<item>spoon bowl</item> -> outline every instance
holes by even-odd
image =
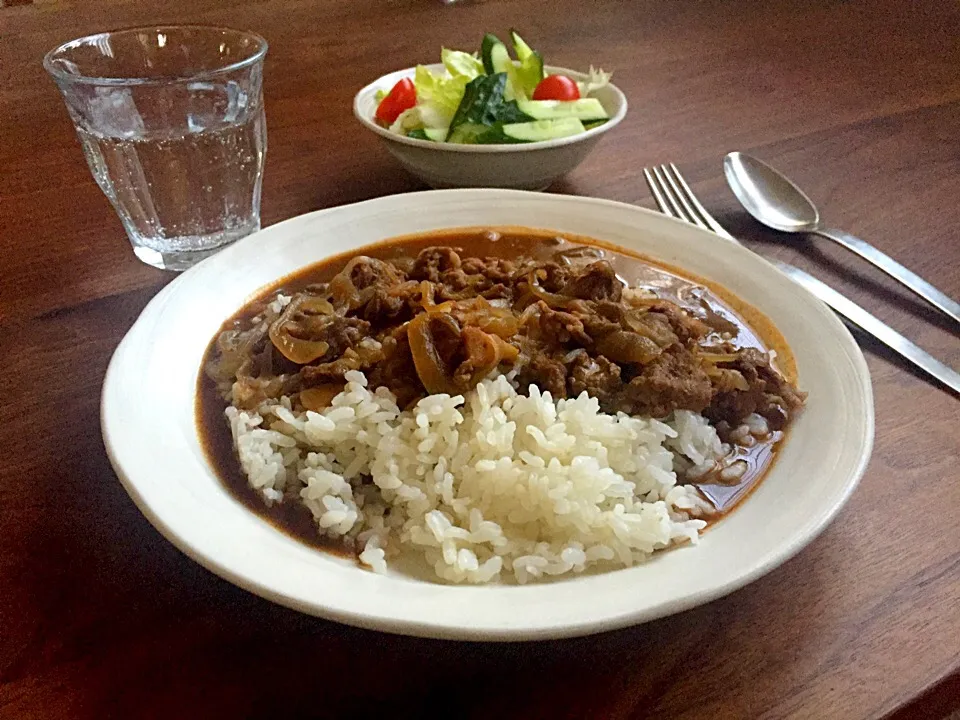
[[[751,156],[738,152],[731,152],[724,158],[724,172],[729,185],[740,202],[753,217],[764,225],[783,232],[813,232],[820,227],[819,213],[812,201],[794,184],[769,165]]]
[[[796,185],[769,165],[744,153],[731,152],[724,159],[724,172],[729,186],[745,209],[759,222],[773,229],[786,233],[814,233],[840,244],[882,270],[960,324],[960,304],[915,273],[863,240],[841,230],[824,227],[814,204]]]

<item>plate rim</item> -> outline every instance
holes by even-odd
[[[871,380],[865,358],[849,331],[837,317],[817,300],[820,319],[833,325],[847,345],[848,355],[857,378],[865,412],[860,453],[841,494],[829,510],[799,532],[762,563],[726,581],[651,608],[634,609],[614,616],[594,617],[587,614],[580,620],[530,627],[502,624],[497,627],[453,627],[441,621],[384,618],[303,601],[280,592],[251,576],[226,565],[175,531],[155,510],[139,491],[136,481],[128,475],[122,449],[116,448],[110,424],[112,420],[112,392],[118,382],[118,374],[128,352],[140,333],[149,329],[145,320],[155,316],[190,279],[211,263],[228,263],[233,255],[265,233],[278,233],[287,227],[330,213],[382,203],[399,197],[415,200],[430,196],[482,196],[487,199],[534,198],[621,208],[655,217],[658,222],[667,221],[710,237],[711,243],[720,239],[709,232],[643,207],[608,199],[496,189],[456,189],[452,190],[433,190],[384,196],[298,215],[270,226],[244,239],[178,277],[149,301],[113,353],[104,378],[100,406],[101,431],[109,460],[122,485],[146,518],[162,535],[189,558],[233,584],[276,603],[304,613],[363,628],[415,636],[459,640],[509,641],[572,637],[612,630],[649,621],[677,613],[722,597],[756,580],[792,558],[821,534],[845,506],[866,470],[872,454],[875,432],[875,415]],[[762,260],[768,270],[788,280],[775,266],[745,248],[738,249]],[[807,290],[798,287],[803,293],[816,300]],[[325,255],[321,254],[313,262],[321,261]],[[535,584],[521,587],[546,587]]]

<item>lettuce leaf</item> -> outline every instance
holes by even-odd
[[[443,48],[441,52],[441,60],[443,64],[452,77],[464,77],[469,81],[484,73],[483,64],[475,55],[460,51]]]
[[[449,127],[452,117],[432,106],[420,104],[401,113],[389,130],[395,133],[405,135],[412,130],[428,128],[445,130]]]
[[[402,135],[407,135],[410,131],[419,129],[422,130],[425,126],[421,118],[420,109],[416,106],[403,111],[389,128],[390,132]]]
[[[588,73],[588,77],[586,81],[582,81],[577,83],[581,98],[585,98],[591,93],[606,86],[612,77],[612,73],[605,72],[601,69],[595,69],[592,65]]]
[[[442,125],[449,125],[463,97],[465,88],[470,79],[462,75],[447,77],[436,75],[424,66],[418,66],[415,72],[414,83],[417,96],[417,106],[425,110],[423,123],[428,124],[428,120],[432,118],[437,121],[446,118],[440,125],[430,123],[429,126],[438,127]]]

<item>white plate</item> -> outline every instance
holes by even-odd
[[[107,372],[102,397],[102,430],[108,453],[121,481],[147,518],[180,550],[229,581],[276,602],[304,612],[363,627],[431,637],[507,640],[572,636],[636,624],[698,605],[729,593],[775,568],[803,548],[833,519],[855,487],[869,460],[874,430],[871,384],[862,354],[845,328],[827,308],[756,255],[692,226],[637,207],[603,200],[499,190],[450,190],[398,195],[312,213],[280,223],[241,241],[184,274],[155,297],[118,347]],[[396,235],[450,227],[479,225],[523,225],[586,235],[633,248],[720,283],[766,313],[781,330],[796,355],[801,388],[810,392],[806,410],[797,420],[775,466],[756,491],[729,516],[706,533],[698,546],[671,550],[638,567],[540,585],[468,587],[433,584],[397,575],[380,576],[289,538],[234,500],[217,479],[203,455],[194,421],[195,386],[204,350],[222,322],[263,286],[323,257]]]

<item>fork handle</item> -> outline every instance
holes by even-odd
[[[916,274],[868,243],[846,232],[835,229],[816,229],[815,233],[839,243],[885,272],[950,317],[956,322],[960,324],[960,304]]]

